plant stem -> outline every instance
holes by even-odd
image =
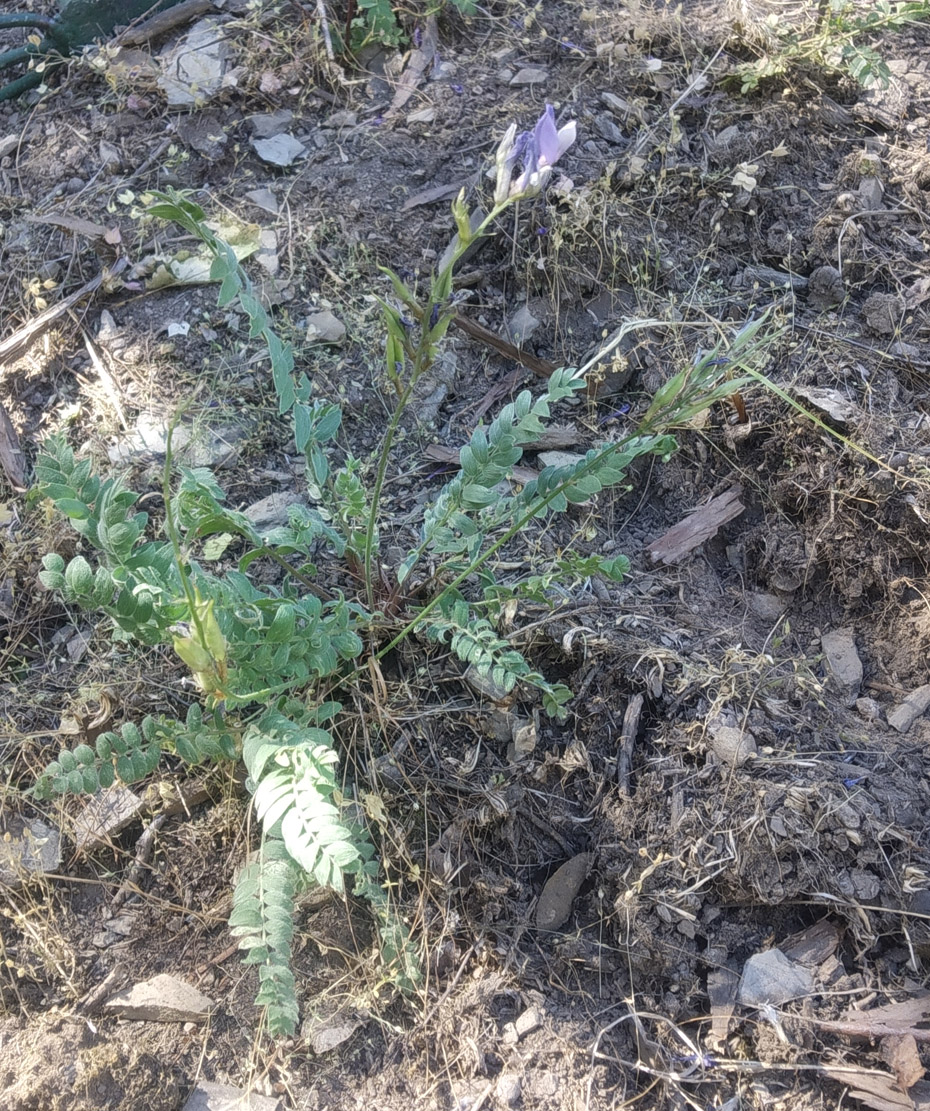
[[[375,604],[372,568],[374,553],[374,536],[379,515],[380,500],[385,480],[389,458],[399,424],[419,380],[430,368],[434,360],[434,344],[432,338],[434,334],[442,334],[456,312],[451,305],[445,305],[434,295],[437,289],[451,285],[451,275],[457,262],[475,239],[480,238],[506,207],[506,203],[495,206],[468,238],[461,237],[449,261],[440,273],[433,278],[430,299],[424,307],[411,302],[407,307],[414,311],[421,328],[416,350],[413,355],[409,380],[396,403],[382,442],[365,535],[363,558],[365,587],[369,610],[374,612]],[[432,314],[438,310],[437,322],[432,323]]]

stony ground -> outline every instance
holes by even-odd
[[[74,60],[50,89],[0,107],[0,343],[3,353],[0,398],[23,454],[4,464],[0,577],[3,791],[7,844],[29,829],[54,853],[37,879],[0,885],[0,1088],[5,1109],[180,1109],[201,1082],[253,1090],[258,1108],[467,1108],[925,1108],[930,944],[928,490],[930,24],[874,36],[892,80],[868,92],[845,74],[803,59],[744,93],[738,67],[774,49],[764,19],[810,27],[812,5],[496,4],[473,15],[402,16],[411,43],[327,62],[315,3],[276,5],[218,4],[212,29],[187,24],[131,47]],[[621,585],[593,580],[549,606],[521,610],[523,649],[577,692],[565,727],[539,720],[529,699],[496,707],[464,681],[458,663],[414,644],[388,663],[378,686],[345,692],[339,735],[351,787],[382,800],[378,831],[397,902],[425,956],[423,994],[404,1000],[382,983],[366,908],[322,895],[300,906],[296,959],[303,1023],[299,1037],[276,1044],[260,1037],[253,976],[241,967],[225,925],[231,881],[248,848],[247,803],[236,781],[166,769],[153,778],[141,815],[102,845],[81,840],[83,800],[38,806],[20,793],[57,750],[148,712],[177,711],[191,696],[169,654],[134,652],[36,586],[41,555],[76,550],[72,535],[23,493],[40,439],[58,428],[102,467],[118,466],[158,509],[166,425],[183,403],[196,459],[216,468],[235,508],[301,491],[301,471],[259,352],[211,286],[158,286],[158,264],[192,245],[143,215],[147,190],[180,187],[252,241],[249,270],[319,392],[344,404],[346,445],[367,459],[385,423],[379,265],[426,274],[455,233],[448,202],[463,186],[474,199],[497,141],[511,120],[528,127],[548,101],[580,134],[547,195],[510,216],[458,273],[462,316],[498,342],[455,328],[392,463],[387,503],[402,541],[412,512],[444,482],[443,456],[518,389],[541,384],[531,366],[580,364],[627,318],[658,319],[601,368],[589,398],[556,414],[567,451],[623,434],[669,374],[767,310],[773,336],[762,369],[780,393],[756,385],[678,431],[678,455],[635,472],[635,483],[528,537],[517,559],[565,548],[629,555],[633,571]],[[222,79],[190,104],[161,74],[195,32]],[[156,977],[175,1010],[156,1014],[126,996]],[[103,274],[104,281],[40,328],[29,325]],[[681,549],[662,537],[697,510]],[[346,10],[326,5],[337,30]]]

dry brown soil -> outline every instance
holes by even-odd
[[[310,1033],[276,1045],[259,1039],[253,975],[239,966],[224,921],[230,882],[248,847],[247,805],[235,784],[218,777],[209,801],[168,819],[114,932],[112,900],[134,856],[139,824],[88,858],[67,849],[58,873],[20,891],[0,890],[0,1103],[6,1109],[179,1109],[197,1078],[253,1086],[297,1109],[341,1109],[834,1108],[854,1105],[864,1069],[886,1077],[870,1106],[923,1107],[920,1084],[890,1104],[889,1046],[823,1028],[847,1010],[909,999],[926,986],[930,956],[929,723],[922,717],[900,734],[885,719],[910,691],[928,682],[928,382],[930,29],[919,25],[875,40],[895,79],[881,96],[820,67],[798,67],[744,95],[726,77],[748,57],[765,14],[796,15],[781,5],[517,4],[504,0],[468,20],[442,13],[438,54],[402,111],[389,113],[404,54],[368,51],[359,66],[323,64],[315,3],[226,7],[236,80],[200,110],[169,109],[143,70],[111,72],[109,82],[77,62],[48,95],[0,107],[0,135],[19,138],[0,163],[0,340],[115,262],[185,246],[169,229],[136,218],[146,190],[173,185],[275,233],[276,276],[249,264],[318,391],[345,404],[344,446],[367,459],[383,429],[390,398],[381,378],[380,265],[425,274],[453,235],[449,197],[488,186],[481,173],[510,120],[529,127],[548,99],[579,131],[551,191],[509,217],[461,270],[462,311],[498,334],[525,304],[540,323],[526,346],[554,364],[576,363],[628,316],[686,324],[640,332],[595,397],[555,413],[580,449],[625,431],[669,373],[768,308],[781,332],[762,369],[785,392],[829,389],[849,404],[843,419],[817,414],[843,441],[761,386],[680,430],[677,456],[636,470],[629,491],[607,495],[521,540],[514,561],[565,548],[630,555],[633,571],[623,584],[592,582],[515,616],[519,643],[539,666],[577,691],[565,727],[541,719],[535,751],[511,760],[501,718],[464,682],[456,661],[414,642],[385,663],[377,683],[346,692],[339,729],[348,789],[381,799],[380,841],[397,906],[426,956],[423,996],[402,1000],[381,982],[366,908],[336,900],[299,911],[295,962],[304,1019],[358,1025],[331,1053],[314,1053]],[[198,422],[245,429],[220,477],[235,507],[301,484],[289,429],[277,415],[266,362],[210,287],[153,292],[117,284],[64,317],[0,375],[0,395],[31,463],[44,433],[67,426],[73,444],[105,463],[107,447],[144,412],[167,418],[184,402]],[[192,694],[168,653],[137,654],[36,587],[41,554],[76,550],[66,527],[6,485],[0,578],[3,759],[8,805],[37,812],[15,794],[60,746],[146,712],[181,709]],[[480,416],[539,378],[457,330],[450,331],[435,418],[411,423],[393,459],[386,502],[400,544],[445,477],[425,448],[461,445]],[[86,1002],[111,972],[130,982],[164,971],[196,984],[219,1004],[207,1027],[121,1022],[88,1011]],[[764,1011],[726,1003],[746,960],[818,924],[835,940],[817,958],[806,998]],[[670,567],[651,561],[648,546],[691,511],[738,483],[745,511]],[[263,164],[250,144],[257,118],[282,109],[308,156],[283,169]],[[581,853],[588,873],[560,928],[540,929],[535,909],[547,879]],[[855,690],[835,684],[821,638],[848,628],[864,672]],[[340,347],[310,343],[305,318],[328,307],[348,328]],[[130,477],[158,516],[161,460],[134,456]],[[753,759],[729,761],[720,723],[756,740]],[[47,219],[65,214],[119,231],[106,242]],[[67,829],[79,801],[39,811]],[[525,65],[545,70],[540,84],[509,84]],[[260,188],[275,195],[275,215],[247,196]],[[624,716],[641,695],[639,724],[624,737]]]

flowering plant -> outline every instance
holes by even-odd
[[[546,185],[554,165],[576,140],[576,124],[574,120],[558,129],[553,106],[548,103],[533,130],[517,134],[516,125],[511,123],[501,142],[496,156],[497,182],[494,196],[495,206],[503,208],[508,202],[537,196]],[[511,180],[517,159],[522,159],[522,170],[516,180]]]

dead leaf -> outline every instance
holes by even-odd
[[[54,213],[46,215],[30,215],[26,217],[30,222],[55,226],[74,234],[83,236],[90,239],[101,239],[107,236],[108,230],[105,226],[77,217]]]
[[[435,15],[428,17],[422,34],[421,45],[411,53],[406,67],[399,81],[390,106],[384,117],[388,120],[393,119],[401,110],[416,90],[424,75],[433,61],[438,47],[438,27]]]
[[[407,211],[418,206],[429,204],[451,199],[457,196],[462,189],[468,189],[475,184],[478,179],[478,174],[454,183],[433,186],[408,197],[402,206],[400,211]]]

